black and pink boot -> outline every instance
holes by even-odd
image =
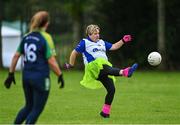
[[[109,118],[110,117],[110,113],[111,105],[105,104],[104,103],[101,113],[100,111],[100,115],[104,118]]]

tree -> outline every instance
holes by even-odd
[[[77,41],[80,40],[83,34],[82,31],[83,33],[83,23],[84,25],[83,13],[86,6],[87,0],[75,0],[71,1],[65,1],[64,5],[64,9],[71,15],[73,22],[72,26],[73,25],[72,29],[73,33],[73,41]],[[76,45],[77,43],[75,42],[72,44]]]
[[[0,68],[2,68],[2,38],[1,33],[2,35],[1,31],[2,27],[1,29],[2,25],[3,13],[3,2],[4,1],[0,0]]]
[[[158,50],[161,54],[163,58],[162,61],[161,66],[160,64],[160,69],[165,69],[166,67],[166,53],[165,38],[165,1],[163,0],[159,0],[157,1],[158,15],[158,19],[157,17],[158,21],[158,43],[157,47],[158,45]]]

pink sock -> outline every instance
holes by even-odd
[[[103,113],[108,114],[110,114],[111,105],[104,104],[102,109]]]

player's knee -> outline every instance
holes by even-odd
[[[31,105],[27,105],[22,108],[22,110],[25,110],[23,111],[28,113],[32,110],[32,106]]]

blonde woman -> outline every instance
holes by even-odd
[[[87,38],[82,39],[77,46],[71,53],[69,63],[65,64],[65,67],[68,69],[74,66],[75,65],[75,61],[78,54],[78,53],[82,53],[85,66],[85,73],[83,79],[80,83],[84,86],[91,89],[96,89],[101,87],[104,86],[107,91],[107,95],[105,97],[105,102],[103,106],[102,110],[100,113],[101,116],[105,118],[109,118],[110,116],[110,111],[115,92],[115,85],[114,87],[115,77],[113,76],[118,76],[131,77],[134,71],[137,69],[138,65],[136,63],[131,66],[124,69],[116,68],[112,67],[112,65],[108,60],[108,58],[106,54],[106,51],[110,51],[119,49],[120,47],[126,43],[131,42],[131,35],[125,35],[122,39],[117,42],[113,44],[110,43],[101,39],[100,38],[100,29],[98,25],[90,24],[92,25],[87,26],[86,30]]]
[[[26,124],[35,124],[44,108],[47,101],[50,89],[50,77],[49,79],[50,70],[49,66],[51,67],[54,72],[58,77],[58,83],[61,83],[61,88],[65,87],[64,86],[64,82],[61,70],[60,69],[55,58],[56,53],[55,50],[53,42],[50,34],[47,33],[46,30],[48,28],[49,22],[49,16],[48,12],[44,11],[39,11],[32,17],[30,27],[30,32],[24,36],[12,60],[11,66],[9,70],[9,74],[7,78],[4,83],[6,88],[10,88],[12,82],[16,83],[15,82],[14,74],[16,65],[18,60],[21,55],[23,55],[24,60],[23,75],[22,80],[24,93],[25,95],[25,105],[19,112],[14,122],[16,124],[21,124],[25,121]]]

